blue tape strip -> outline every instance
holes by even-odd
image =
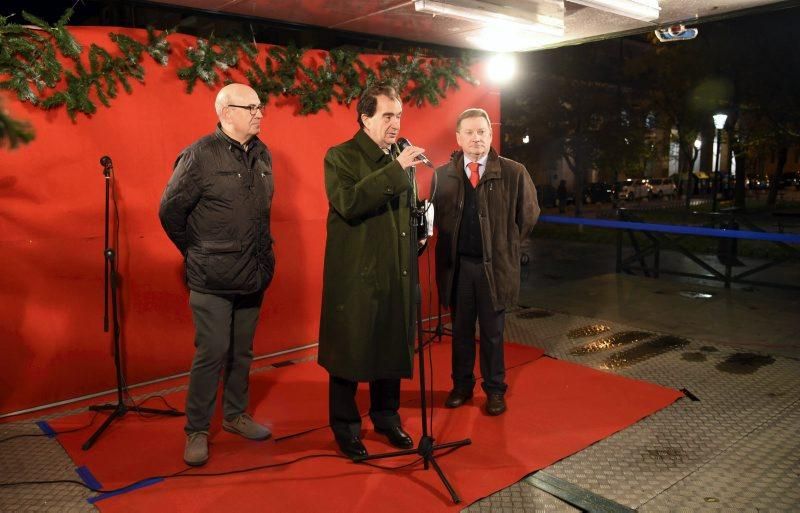
[[[97,480],[86,466],[76,468],[76,472],[83,482],[88,486],[94,489],[102,489],[101,483]]]
[[[45,421],[37,421],[36,424],[44,434],[50,438],[54,438],[57,434],[55,430]]]
[[[123,489],[116,491],[108,493],[98,495],[98,496],[87,499],[87,502],[93,504],[99,501],[136,490],[145,487],[158,483],[164,480],[163,478],[152,478],[140,482]]]
[[[544,215],[539,217],[539,221],[555,223],[582,225],[616,229],[624,229],[704,236],[740,239],[759,240],[789,243],[795,244],[800,243],[800,234],[786,234],[740,230],[726,230],[722,229],[676,225],[645,223],[569,217],[561,216]]]

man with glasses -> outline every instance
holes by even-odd
[[[208,441],[210,422],[215,406],[220,373],[223,368],[223,429],[253,440],[265,440],[271,436],[270,430],[257,422],[247,413],[249,374],[253,353],[253,339],[264,294],[273,277],[275,260],[270,233],[270,211],[273,192],[272,162],[269,150],[258,137],[264,109],[256,92],[247,85],[233,83],[222,88],[216,97],[215,108],[219,121],[215,132],[202,138],[181,152],[161,200],[159,215],[163,228],[184,257],[186,279],[195,328],[195,354],[191,370],[186,405],[186,443],[183,460],[190,466],[204,465],[208,459]]]
[[[456,140],[461,149],[453,154],[451,161],[436,170],[438,180],[436,193],[433,200],[438,238],[436,245],[436,276],[440,301],[453,312],[452,375],[453,387],[444,404],[447,408],[457,408],[472,398],[476,379],[473,371],[476,355],[475,329],[477,320],[480,327],[480,365],[483,389],[487,396],[486,412],[494,417],[506,411],[505,395],[506,391],[503,339],[505,307],[516,306],[520,287],[521,244],[527,239],[540,213],[535,187],[523,164],[502,157],[491,147],[492,131],[488,114],[484,109],[472,108],[461,113],[456,122]]]

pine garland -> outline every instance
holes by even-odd
[[[191,65],[178,70],[178,77],[187,82],[187,92],[192,93],[198,79],[212,87],[221,81],[230,82],[230,70],[237,67],[240,61],[239,52],[251,57],[255,56],[258,51],[254,44],[245,43],[241,39],[233,40],[218,40],[213,35],[208,40],[198,38],[196,47],[188,47],[186,55]],[[220,80],[220,72],[225,78]]]
[[[239,38],[221,39],[213,36],[206,39],[198,38],[196,45],[188,48],[184,56],[188,65],[178,69],[178,78],[186,82],[187,93],[191,93],[199,81],[213,88],[233,81],[232,71],[236,70],[244,75],[265,104],[272,98],[281,97],[297,100],[299,115],[307,115],[328,109],[331,101],[348,105],[359,97],[365,88],[375,82],[391,82],[401,92],[405,101],[421,106],[426,103],[437,105],[450,88],[458,89],[458,78],[474,84],[467,64],[457,59],[424,58],[419,55],[387,56],[379,63],[377,71],[369,68],[353,50],[333,49],[320,63],[306,64],[304,60],[307,50],[293,46],[271,48],[259,63],[257,45]],[[148,26],[146,43],[121,34],[110,33],[109,37],[121,55],[115,57],[108,51],[93,43],[86,52],[69,31],[67,24],[73,12],[70,8],[53,26],[23,11],[22,16],[32,27],[10,23],[7,17],[0,16],[0,88],[15,92],[19,100],[46,109],[65,107],[73,122],[79,112],[90,117],[97,109],[95,100],[108,107],[121,88],[131,94],[131,80],[144,82],[143,58],[145,53],[162,65],[167,64],[171,50],[166,38],[172,31],[157,32]],[[33,139],[33,133],[29,124],[11,119],[7,114],[0,112],[0,146],[7,139],[11,148]],[[71,62],[71,69],[65,69],[57,57],[57,52]],[[67,88],[54,89],[63,79]]]
[[[474,84],[467,63],[454,59],[427,59],[418,55],[386,56],[379,65],[377,73],[366,65],[354,51],[333,48],[319,65],[304,65],[303,58],[308,50],[291,46],[270,48],[263,65],[256,60],[257,47],[240,39],[227,40],[211,37],[207,40],[199,39],[197,48],[190,48],[186,55],[192,64],[179,70],[178,77],[187,82],[187,91],[191,92],[199,79],[211,87],[230,82],[230,72],[233,67],[241,70],[264,103],[268,103],[271,97],[294,97],[298,102],[300,115],[314,114],[322,110],[328,110],[332,101],[348,105],[359,97],[365,88],[375,82],[393,83],[403,93],[403,100],[421,106],[426,103],[437,105],[450,88],[458,89],[458,78]]]
[[[35,28],[9,23],[8,17],[0,17],[0,88],[15,92],[19,100],[46,109],[58,108],[63,105],[74,122],[78,113],[90,115],[96,112],[95,97],[106,107],[110,106],[110,99],[116,97],[120,86],[129,94],[132,90],[130,79],[144,82],[144,69],[141,62],[145,52],[162,65],[166,65],[170,48],[166,38],[168,32],[157,33],[148,27],[148,42],[144,44],[125,35],[110,33],[109,37],[117,46],[122,55],[115,58],[102,47],[92,43],[87,53],[88,69],[81,58],[85,51],[65,26],[74,12],[69,8],[54,26],[24,11],[21,16]],[[29,141],[35,136],[29,124],[16,121],[4,114],[0,143],[8,139],[10,148]],[[73,70],[65,69],[57,57],[56,51],[73,63]],[[54,91],[63,77],[66,83],[66,89]]]

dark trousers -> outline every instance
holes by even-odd
[[[186,432],[208,431],[214,410],[221,369],[223,382],[223,411],[225,418],[231,418],[245,412],[249,398],[249,373],[253,355],[253,341],[264,292],[245,295],[215,295],[191,291],[189,300],[196,332],[195,337],[196,350],[190,373],[189,385],[186,403]]]
[[[336,377],[331,375],[329,382],[329,409],[330,425],[335,437],[340,438],[349,438],[353,436],[360,436],[361,426],[361,419],[355,399],[358,382]],[[398,412],[400,400],[400,379],[382,379],[369,382],[370,398],[370,406],[369,415],[375,427],[383,430],[400,425],[400,418]]]
[[[454,388],[463,391],[472,391],[476,380],[473,372],[476,357],[475,326],[478,319],[480,327],[480,368],[483,380],[482,387],[487,394],[504,394],[506,390],[503,338],[505,310],[495,311],[492,302],[488,283],[482,261],[476,258],[460,257],[456,280],[455,305],[453,313],[452,376]]]

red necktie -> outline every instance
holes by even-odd
[[[467,166],[470,171],[470,175],[469,179],[471,184],[473,188],[476,188],[479,180],[479,168],[480,164],[477,162],[470,162]]]

